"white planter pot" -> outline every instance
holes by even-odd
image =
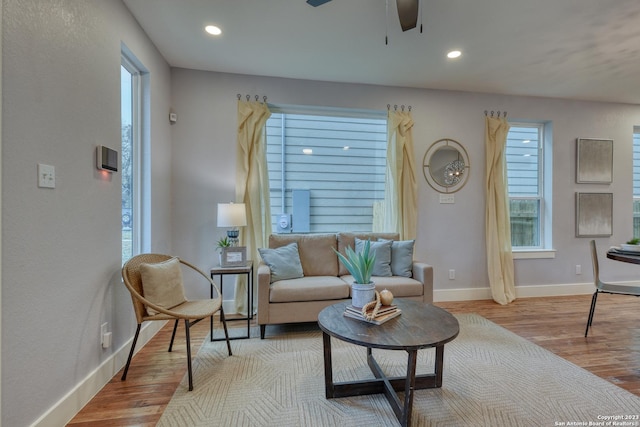
[[[354,283],[351,285],[352,305],[357,308],[361,308],[368,303],[375,299],[375,286],[373,282],[367,284],[360,284]]]

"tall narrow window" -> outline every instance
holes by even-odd
[[[640,237],[640,127],[635,127],[633,135],[633,237]]]
[[[140,252],[140,234],[141,230],[140,213],[140,161],[139,157],[141,140],[141,92],[140,71],[127,57],[123,56],[121,68],[121,136],[122,140],[121,155],[122,198],[121,215],[122,239],[122,262],[125,262],[134,255]]]
[[[508,186],[510,206],[511,234],[512,248],[517,249],[539,249],[544,248],[543,233],[544,218],[543,151],[544,124],[516,124],[512,123],[507,139],[507,147],[506,151],[507,161]]]
[[[312,232],[371,231],[375,215],[375,206],[384,200],[386,156],[386,113],[345,110],[331,110],[309,113],[301,108],[295,111],[283,111],[272,107],[272,114],[267,123],[267,155],[269,174],[272,221],[274,232]],[[291,223],[281,221],[283,213],[285,221],[293,215]]]

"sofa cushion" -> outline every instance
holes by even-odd
[[[336,235],[332,233],[330,234],[272,234],[269,238],[269,248],[276,248],[294,242],[298,244],[298,250],[304,276],[338,276],[338,259],[334,251],[337,245]]]
[[[271,284],[270,288],[269,301],[273,303],[330,300],[348,298],[350,293],[350,286],[346,282],[335,276],[309,276],[302,278],[278,281]]]
[[[405,297],[422,296],[424,291],[422,283],[412,278],[398,276],[384,277],[375,276],[371,278],[375,285],[375,289],[379,292],[385,289],[390,290],[395,297]],[[345,282],[352,283],[354,278],[350,275],[342,276],[341,277]]]
[[[392,275],[395,276],[412,277],[413,260],[413,256],[415,240],[408,240],[404,241],[392,241],[391,252],[391,267]]]
[[[140,271],[143,293],[145,298],[158,306],[169,309],[181,304],[186,301],[183,283],[182,272],[179,259],[175,257],[166,261],[155,263],[144,263],[140,264]],[[159,313],[151,308],[147,308],[148,315],[153,315]]]
[[[268,248],[259,248],[258,250],[262,259],[269,267],[271,271],[271,282],[282,280],[300,278],[304,276],[299,255],[297,243],[294,242],[287,245],[272,249]]]
[[[399,239],[399,233],[357,233],[339,232],[337,235],[337,241],[338,251],[344,255],[346,247],[350,247],[355,250],[355,238],[357,237],[362,240],[366,240],[377,241],[378,239],[395,240]],[[338,275],[342,276],[349,274],[348,270],[340,262]]]
[[[370,253],[375,253],[375,258],[372,273],[373,276],[392,276],[391,261],[391,254],[392,240],[383,240],[381,241],[370,241]],[[368,240],[362,240],[356,237],[355,240],[355,249],[356,255],[364,250],[365,242]]]

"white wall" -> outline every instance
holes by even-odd
[[[581,288],[570,285],[590,283],[592,279],[587,238],[575,238],[574,217],[574,192],[579,191],[610,191],[614,193],[614,236],[596,239],[602,253],[608,246],[628,240],[632,232],[632,126],[640,124],[640,106],[499,95],[333,83],[217,73],[172,68],[172,106],[180,118],[173,128],[173,179],[175,218],[173,225],[173,243],[176,252],[205,266],[215,265],[215,240],[225,232],[215,227],[216,203],[234,200],[235,170],[236,94],[267,96],[270,103],[375,109],[385,110],[388,104],[411,105],[416,124],[413,132],[419,189],[419,218],[416,258],[434,264],[436,297],[462,299],[486,294],[488,283],[484,240],[484,110],[507,111],[509,120],[541,120],[553,122],[553,220],[555,259],[515,260],[516,284],[524,294],[548,293]],[[455,196],[455,204],[439,204],[439,196],[425,181],[421,169],[424,153],[433,142],[444,137],[459,141],[469,152],[471,167],[469,182]],[[614,139],[614,182],[610,185],[575,184],[575,141],[577,137],[600,137]],[[639,275],[637,267],[603,260],[603,269],[612,280],[631,280]],[[456,280],[448,280],[448,269],[456,269]],[[575,264],[582,265],[583,275],[575,275]]]
[[[2,425],[23,426],[32,424],[103,363],[133,335],[135,324],[130,298],[120,279],[121,253],[121,178],[119,172],[105,179],[95,168],[95,146],[101,144],[120,150],[120,64],[121,42],[125,43],[151,72],[152,109],[150,113],[152,185],[152,249],[169,252],[171,240],[170,171],[171,167],[170,128],[168,123],[170,74],[168,65],[147,38],[120,0],[4,0],[3,23],[2,233]],[[43,189],[36,186],[37,163],[53,165],[56,171],[56,189]],[[113,346],[108,350],[101,349],[99,331],[102,322],[108,322],[113,333]]]

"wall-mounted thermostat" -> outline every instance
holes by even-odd
[[[96,150],[96,164],[97,168],[101,170],[105,170],[109,172],[118,172],[118,152],[105,146],[99,145]]]

